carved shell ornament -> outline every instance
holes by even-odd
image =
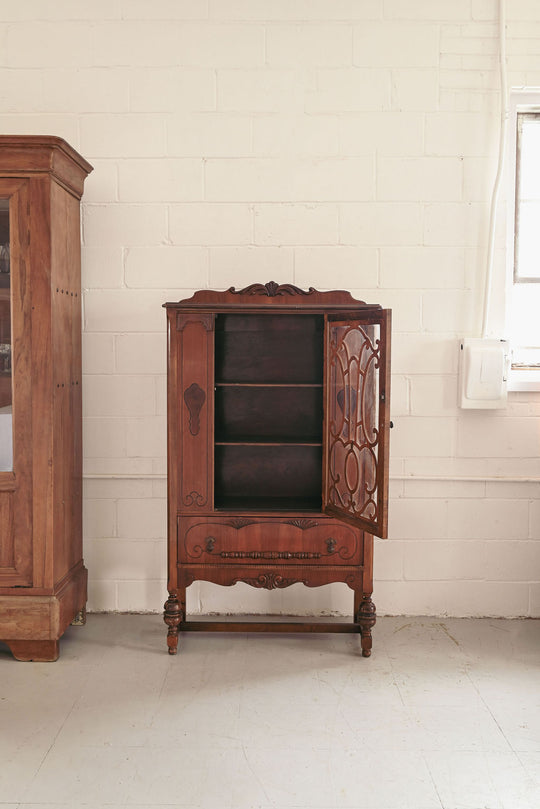
[[[296,519],[286,520],[286,524],[291,525],[298,528],[302,530],[306,530],[315,527],[317,527],[319,523],[315,520],[302,518],[294,518]]]
[[[233,286],[228,291],[233,294],[244,295],[265,295],[269,297],[300,295],[306,296],[312,294],[317,291],[311,286],[307,291],[291,284],[279,284],[274,281],[271,281],[265,284],[256,283],[237,291]]]
[[[240,529],[247,526],[251,525],[256,524],[257,521],[251,519],[239,517],[235,517],[227,521],[226,524],[236,529]]]
[[[242,582],[254,587],[271,590],[281,588],[285,588],[295,583],[304,581],[301,579],[296,577],[292,578],[286,578],[276,572],[272,571],[266,573],[262,573],[258,576],[250,577],[235,577],[234,583]]]

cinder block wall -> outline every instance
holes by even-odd
[[[380,613],[519,616],[540,614],[539,394],[512,394],[505,412],[461,412],[457,407],[457,337],[480,332],[489,199],[495,172],[498,138],[497,0],[68,0],[2,3],[0,31],[0,131],[14,133],[61,134],[96,167],[86,186],[83,208],[85,510],[85,557],[90,573],[90,609],[160,611],[165,595],[166,470],[165,323],[162,302],[186,297],[199,287],[222,288],[272,280],[322,288],[348,288],[357,297],[394,309],[393,416],[390,540],[376,542],[376,602]],[[198,585],[191,588],[191,611],[349,612],[353,601],[343,584],[312,591],[298,586],[276,593]],[[508,4],[508,85],[540,85],[540,11],[536,0],[511,0]],[[496,263],[504,264],[504,217],[499,218]],[[494,302],[500,313],[502,295],[495,290]]]

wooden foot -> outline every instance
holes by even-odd
[[[371,628],[376,624],[376,609],[374,603],[372,602],[370,594],[364,594],[355,621],[359,625],[361,636],[361,640],[362,656],[367,657],[371,656],[372,644]]]
[[[53,640],[33,641],[29,640],[7,640],[6,642],[16,660],[24,662],[34,661],[35,662],[53,662],[57,660],[59,656],[59,640]]]
[[[179,624],[183,621],[183,612],[176,593],[171,593],[164,606],[164,621],[168,627],[167,639],[168,653],[173,656],[177,653]]]

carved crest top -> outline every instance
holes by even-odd
[[[206,290],[199,290],[190,298],[174,303],[167,303],[163,305],[168,308],[221,308],[228,309],[240,305],[251,308],[264,309],[272,307],[294,309],[302,307],[351,309],[364,308],[380,309],[379,305],[370,305],[362,301],[354,299],[348,291],[341,290],[327,291],[319,291],[312,287],[304,290],[292,284],[279,284],[273,280],[266,283],[255,283],[238,290],[234,286],[224,291]]]
[[[273,280],[265,284],[255,283],[246,287],[241,290],[237,290],[233,287],[229,288],[228,292],[239,295],[266,295],[270,297],[289,295],[310,295],[317,291],[312,286],[306,291],[298,287],[291,284],[279,284]]]

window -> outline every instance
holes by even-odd
[[[507,331],[512,344],[513,356],[510,388],[516,390],[540,389],[540,89],[533,91],[513,91],[510,96],[509,137],[511,185],[513,192],[509,193],[511,236],[509,243],[509,278],[507,302]]]
[[[521,112],[517,111],[516,152],[516,183],[515,208],[514,283],[540,283],[540,258],[538,228],[540,220],[540,112]]]

